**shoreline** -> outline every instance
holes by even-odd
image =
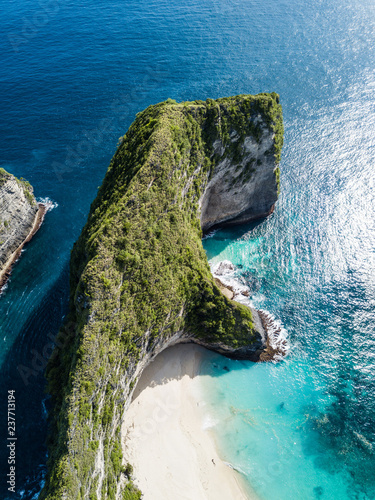
[[[122,446],[125,465],[128,461],[134,467],[134,483],[142,490],[144,500],[215,500],[257,500],[258,497],[248,492],[241,474],[220,458],[212,431],[204,429],[203,410],[204,402],[200,391],[199,371],[206,349],[192,344],[182,344],[167,349],[157,356],[153,362],[145,368],[135,389],[131,404],[125,415],[125,420],[122,426]]]
[[[3,268],[0,272],[0,293],[7,282],[10,276],[12,271],[15,264],[18,260],[21,254],[23,248],[33,237],[37,232],[41,226],[44,220],[45,215],[47,211],[46,205],[42,203],[38,203],[38,210],[35,217],[32,227],[29,233],[22,243],[18,247],[11,255],[6,262]]]
[[[289,353],[289,346],[282,327],[268,311],[254,308],[245,303],[245,305],[251,309],[252,313],[257,315],[264,334],[264,349],[260,354],[257,362],[277,362],[284,358]],[[225,275],[230,275],[234,268],[232,264],[228,261],[222,261],[221,264],[227,262],[231,267],[227,267],[227,271],[225,270],[218,275],[213,272],[214,279],[221,292],[230,300],[237,301],[244,304],[243,297],[250,298],[250,292],[248,288],[238,283],[238,287],[228,283],[225,279]]]

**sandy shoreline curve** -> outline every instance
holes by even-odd
[[[20,257],[22,249],[33,237],[36,234],[43,222],[47,209],[46,205],[42,203],[38,203],[38,210],[35,217],[32,227],[28,235],[15,251],[11,255],[5,264],[0,272],[0,292],[8,280],[11,274],[14,265]]]
[[[203,429],[202,399],[199,388],[199,370],[205,349],[194,344],[175,346],[165,350],[145,369],[136,387],[132,402],[126,414],[122,429],[124,461],[134,465],[134,482],[142,491],[144,500],[255,500],[259,497],[250,495],[243,487],[243,480],[239,474],[223,462],[218,455],[214,440],[209,431]]]

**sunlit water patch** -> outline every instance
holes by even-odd
[[[375,110],[361,97],[363,91],[353,88],[353,94],[348,102],[315,111],[313,119],[287,125],[281,196],[275,214],[256,224],[220,231],[203,242],[211,263],[229,259],[236,265],[251,291],[251,300],[256,307],[266,309],[282,321],[289,334],[291,353],[280,365],[229,362],[218,359],[205,368],[215,377],[204,379],[212,413],[220,413],[219,423],[214,428],[224,455],[246,472],[246,477],[262,498],[283,500],[289,498],[318,499],[375,499],[375,384],[373,375],[375,366],[374,257],[375,238],[374,141],[371,131],[375,129]],[[221,368],[224,362],[231,372]]]

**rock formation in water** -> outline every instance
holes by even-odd
[[[44,206],[37,203],[33,194],[33,190],[31,186],[27,181],[18,179],[4,170],[0,168],[0,288],[3,286],[10,273],[12,265],[19,256],[25,243],[29,241],[35,233],[41,224],[44,213]]]
[[[140,496],[129,478],[129,468],[122,463],[121,426],[137,380],[145,366],[164,348],[180,342],[194,342],[233,357],[258,360],[265,346],[262,324],[256,312],[241,304],[231,301],[221,292],[212,275],[201,242],[202,232],[218,225],[237,223],[263,217],[271,212],[277,197],[279,172],[278,167],[283,139],[282,112],[278,94],[273,93],[176,104],[171,100],[152,106],[140,113],[120,143],[90,211],[87,223],[72,252],[70,313],[59,335],[56,349],[48,364],[47,375],[54,404],[50,417],[51,427],[49,442],[49,472],[40,499],[134,499]]]

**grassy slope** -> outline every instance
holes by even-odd
[[[90,211],[88,221],[72,252],[71,267],[71,308],[70,317],[60,335],[63,347],[56,349],[48,367],[49,388],[55,403],[51,421],[49,473],[41,498],[56,499],[64,498],[78,499],[90,492],[90,499],[96,499],[97,479],[92,477],[96,454],[101,438],[104,442],[105,478],[101,492],[101,498],[115,498],[116,486],[121,474],[130,475],[123,469],[119,428],[126,394],[134,384],[134,367],[145,349],[149,351],[159,342],[182,330],[210,342],[221,342],[234,347],[250,344],[255,339],[250,310],[225,298],[214,283],[201,242],[198,201],[218,159],[213,154],[212,144],[219,137],[227,147],[226,154],[238,162],[241,158],[241,142],[246,135],[260,135],[250,118],[260,111],[267,125],[276,131],[274,158],[279,159],[282,143],[282,125],[281,108],[276,94],[262,94],[258,96],[240,96],[212,101],[177,104],[170,100],[148,108],[139,114],[120,144]],[[139,494],[129,481],[122,498],[137,499]],[[236,145],[229,142],[229,134],[234,128],[241,138]]]

